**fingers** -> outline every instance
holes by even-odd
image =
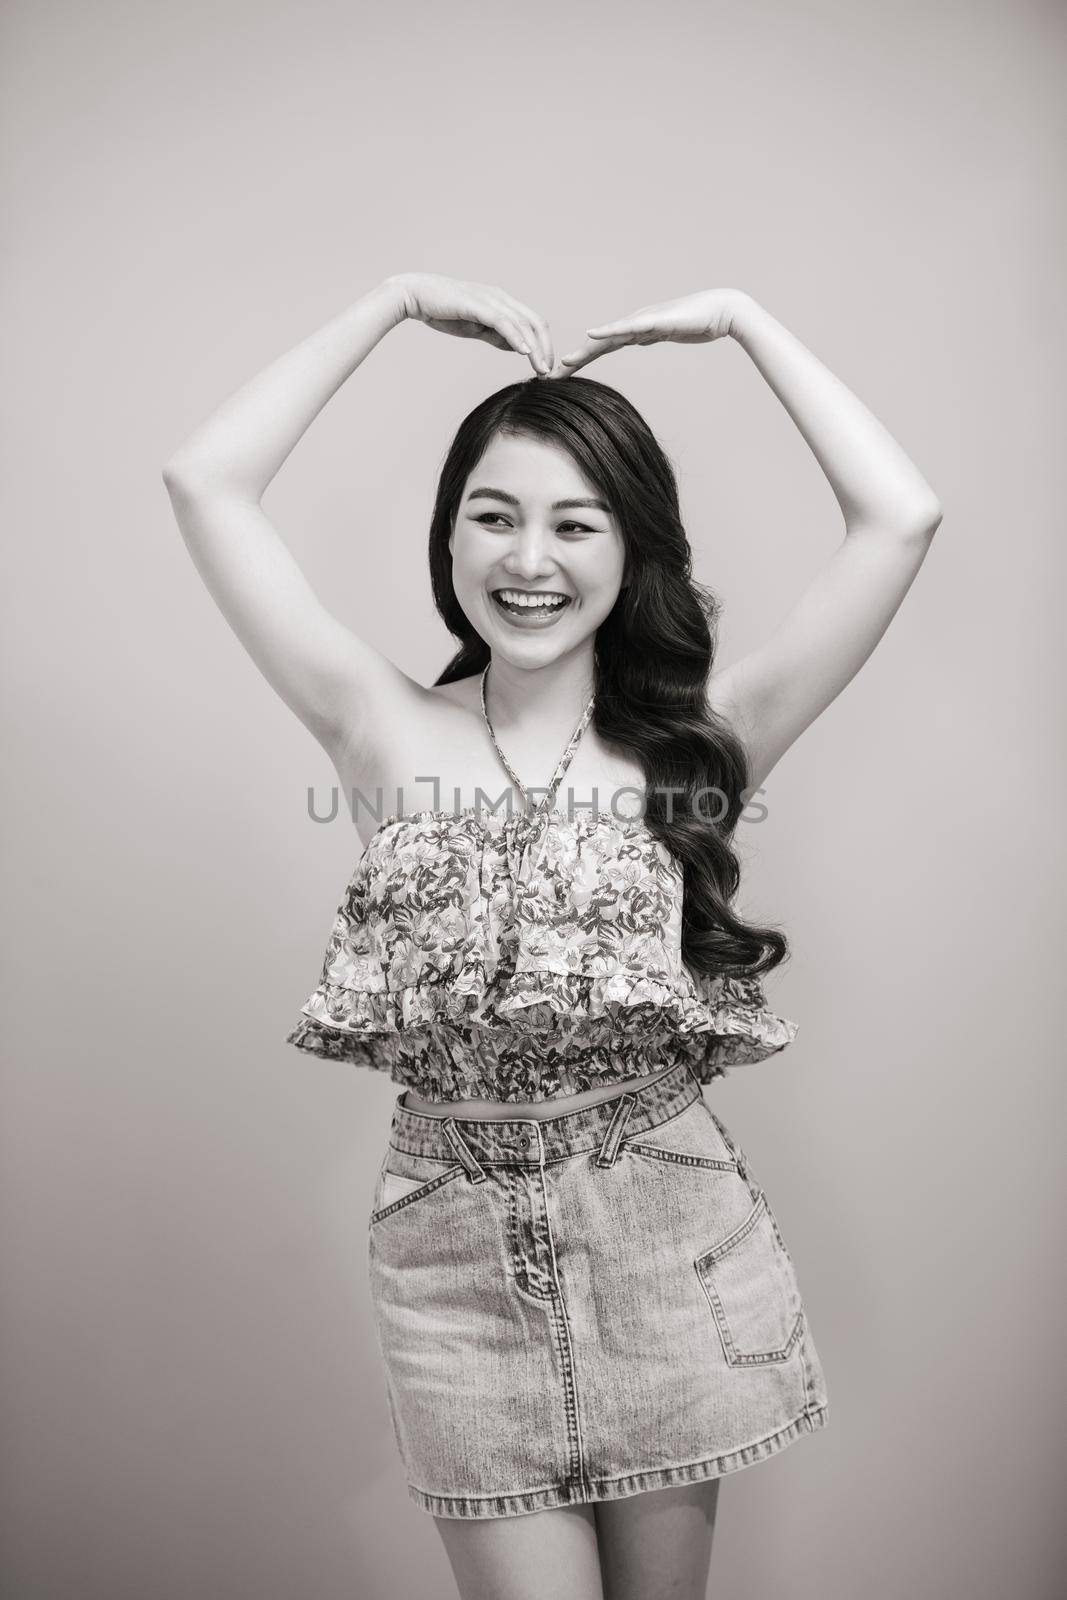
[[[497,329],[515,350],[528,356],[533,361],[532,347],[529,332],[508,308],[500,308],[491,319],[491,325]]]
[[[561,358],[564,376],[571,375],[606,353],[611,347],[592,350],[581,350]]]
[[[647,325],[651,325],[650,319],[641,311],[628,317],[587,328],[585,340],[572,352],[561,359],[572,372],[598,357],[633,341],[637,326],[643,317]]]
[[[523,303],[510,296],[506,296],[509,309],[515,322],[525,330],[526,340],[530,347],[531,360],[536,370],[546,376],[550,373],[555,361],[550,333],[547,321]]]
[[[629,345],[646,345],[670,336],[663,321],[663,307],[643,307],[636,312],[623,318],[590,327],[586,331],[586,338],[576,350],[562,357],[563,375],[575,372],[601,356]]]
[[[657,327],[657,317],[653,309],[649,308],[612,322],[600,324],[586,330],[587,336],[598,339],[603,339],[623,336],[630,338],[636,334],[655,332]]]
[[[673,302],[662,302],[653,304],[645,304],[617,319],[594,325],[586,330],[587,334],[601,336],[609,336],[617,334],[651,330],[672,307]]]
[[[537,343],[543,362],[543,370],[546,375],[550,373],[555,363],[555,358],[552,339],[548,325],[544,318],[535,313],[530,313],[531,319],[531,325],[536,335]]]
[[[505,336],[512,348],[527,356],[536,372],[547,371],[537,334],[533,328],[517,316],[503,310],[498,315],[495,325]]]
[[[562,376],[575,372],[600,357],[622,347],[630,341],[624,337],[605,337],[596,340],[589,338],[572,352],[559,358],[564,369]]]

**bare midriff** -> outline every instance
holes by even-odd
[[[564,1115],[615,1097],[629,1089],[644,1087],[666,1075],[674,1067],[667,1067],[651,1074],[616,1081],[574,1095],[555,1097],[550,1100],[531,1102],[506,1102],[483,1100],[464,1100],[444,1102],[424,1100],[408,1088],[403,1095],[403,1107],[426,1114],[447,1117],[490,1120],[545,1120]]]

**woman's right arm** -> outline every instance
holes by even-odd
[[[372,738],[368,720],[373,710],[405,703],[417,686],[384,656],[353,634],[323,606],[259,503],[268,485],[318,413],[388,331],[409,316],[407,295],[400,280],[387,279],[252,379],[197,428],[164,466],[163,477],[182,536],[199,572],[223,614],[268,681],[328,751]]]

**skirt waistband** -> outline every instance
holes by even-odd
[[[398,1100],[394,1108],[389,1141],[392,1146],[411,1155],[443,1160],[460,1160],[471,1176],[477,1178],[482,1164],[516,1164],[537,1166],[589,1150],[599,1149],[601,1159],[611,1163],[625,1131],[628,1136],[647,1131],[681,1112],[703,1095],[701,1085],[687,1062],[682,1062],[647,1086],[622,1091],[616,1096],[557,1117],[530,1119],[455,1118],[424,1114],[406,1107]]]

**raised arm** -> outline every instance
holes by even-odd
[[[268,681],[325,747],[366,732],[361,723],[377,695],[390,700],[415,688],[402,672],[370,645],[354,635],[323,606],[259,503],[266,488],[319,411],[385,335],[407,315],[402,287],[388,279],[258,374],[197,428],[164,466],[163,476],[182,536],[198,570],[221,611]]]
[[[822,468],[841,507],[845,530],[843,540],[766,641],[714,677],[709,690],[712,702],[738,721],[749,748],[751,786],[759,786],[786,750],[851,681],[884,634],[916,576],[943,516],[938,497],[900,446],[857,397],[792,334],[748,295],[737,295],[729,332],[749,355],[793,419]]]

